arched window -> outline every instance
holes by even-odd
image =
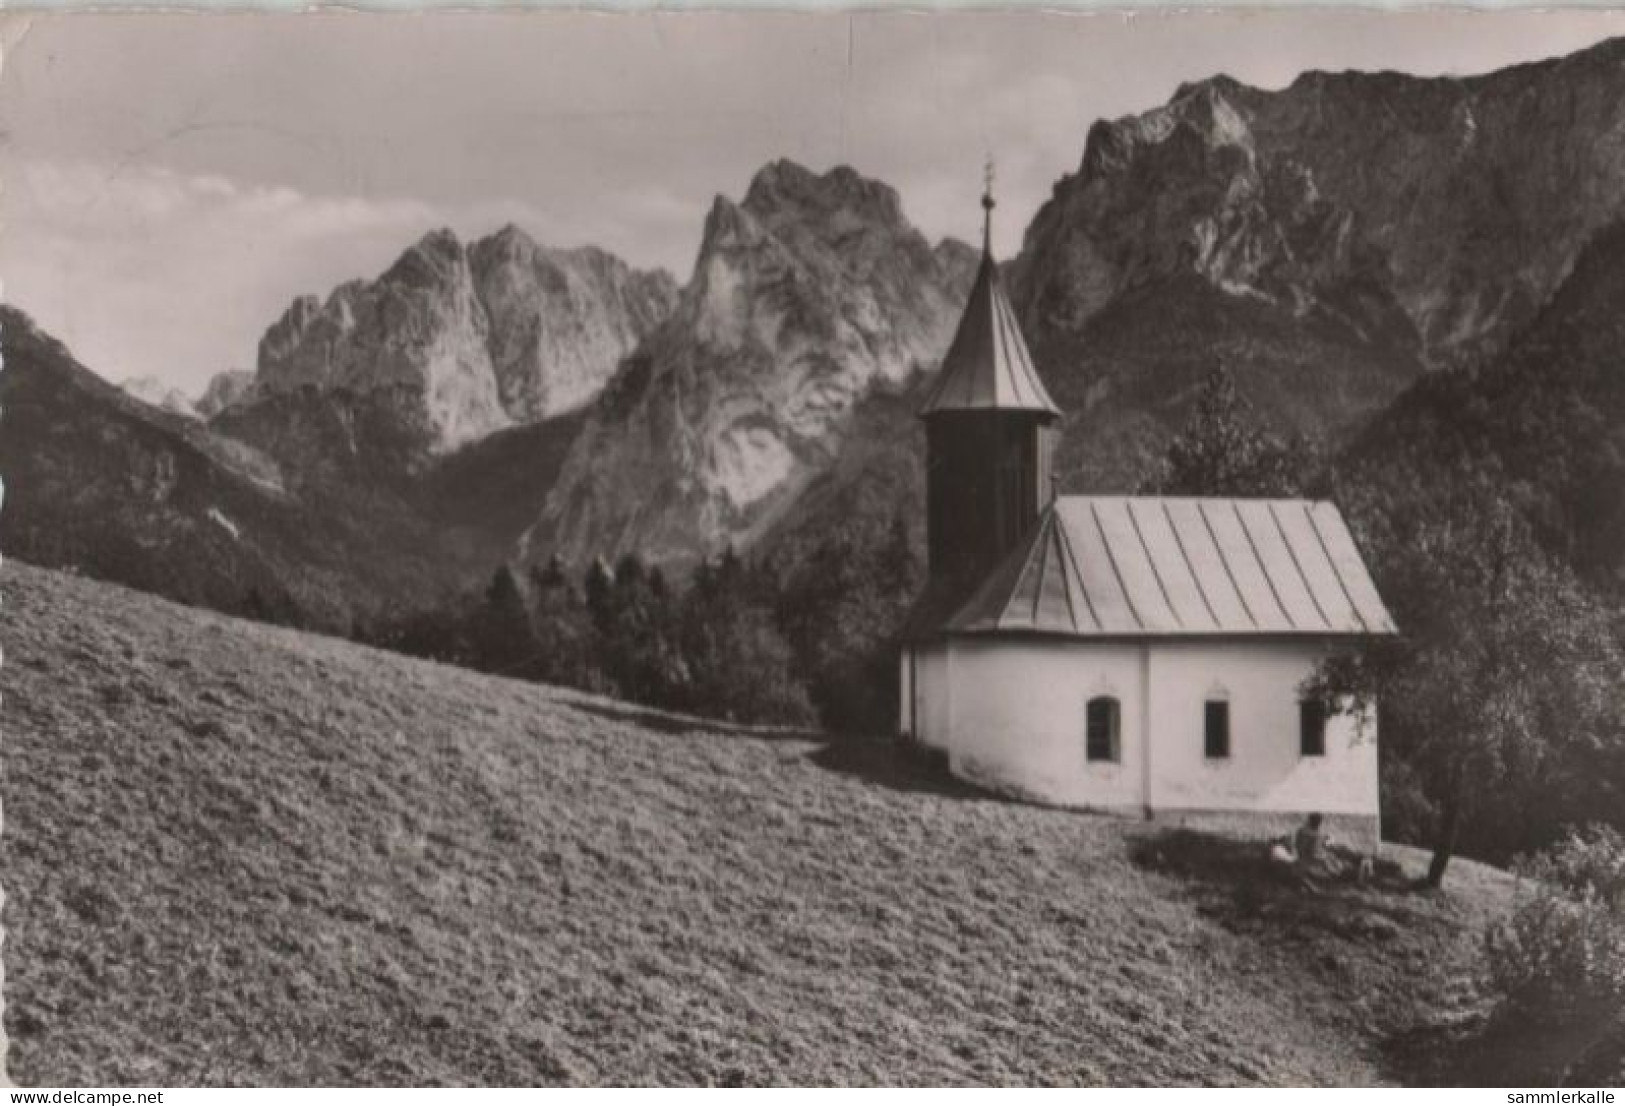
[[[1119,739],[1120,717],[1119,700],[1110,696],[1098,696],[1088,701],[1086,712],[1086,757],[1088,761],[1117,762],[1120,758],[1120,744]]]
[[[1315,757],[1324,756],[1326,752],[1325,740],[1328,711],[1325,703],[1318,699],[1305,699],[1300,701],[1300,755],[1306,757]]]
[[[1205,756],[1210,759],[1228,759],[1231,753],[1230,732],[1230,705],[1227,699],[1209,699],[1204,703],[1204,748]]]

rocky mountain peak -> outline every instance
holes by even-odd
[[[125,379],[118,386],[127,394],[147,404],[190,418],[196,418],[198,413],[190,399],[178,389],[152,376],[144,376]]]
[[[1189,127],[1201,135],[1209,146],[1233,146],[1252,149],[1252,136],[1239,98],[1243,86],[1227,77],[1220,76],[1189,87],[1173,99],[1166,110],[1177,118],[1180,124]]]
[[[490,248],[509,248],[532,249],[536,248],[535,240],[515,223],[508,222],[482,241]]]
[[[405,288],[432,288],[456,285],[463,275],[462,270],[466,268],[466,254],[462,243],[450,228],[440,228],[429,232],[404,252],[378,279],[378,284],[395,285]],[[353,287],[360,282],[353,281],[340,286],[341,290]]]
[[[767,165],[754,176],[743,202],[743,208],[768,224],[819,223],[844,215],[850,220],[876,223],[899,230],[907,225],[897,191],[885,183],[864,177],[847,165],[838,166],[823,174],[818,174],[790,160],[780,159]]]
[[[762,237],[763,232],[756,220],[747,210],[729,198],[720,194],[715,197],[703,225],[700,248],[697,254],[696,270],[712,255],[748,246]]]
[[[259,356],[262,361],[268,357],[275,361],[280,361],[301,341],[307,328],[321,315],[323,307],[322,299],[313,294],[302,294],[293,299],[282,315],[261,338]]]
[[[465,251],[452,231],[441,229],[425,235],[374,282],[341,284],[318,309],[312,297],[301,297],[262,340],[255,385],[267,395],[303,389],[340,389],[362,394],[384,389],[404,388],[418,395],[432,450],[450,450],[510,424],[512,420],[500,403],[487,351],[488,319],[475,291]]]
[[[895,191],[843,167],[818,175],[790,161],[778,161],[756,174],[742,203],[718,196],[709,210],[692,278],[673,317],[653,335],[609,390],[615,398],[594,410],[531,537],[532,553],[559,551],[572,560],[637,551],[656,560],[684,559],[751,540],[837,452],[854,404],[872,387],[891,387],[941,359],[974,271],[975,253],[963,245],[933,247],[904,219]]]
[[[253,396],[255,375],[252,370],[230,369],[216,374],[210,381],[195,406],[198,414],[206,420],[239,403],[245,402]]]
[[[771,267],[783,274],[793,271],[796,263],[785,256],[782,246],[744,209],[726,197],[717,196],[707,216],[691,281],[682,294],[678,316],[671,324],[712,345],[732,347],[742,343],[753,309],[747,285],[753,282],[746,270],[762,273]],[[770,343],[771,334],[763,338]]]
[[[1532,63],[1473,78],[1424,78],[1395,73],[1306,73],[1281,92],[1256,89],[1222,76],[1183,86],[1167,104],[1139,115],[1093,126],[1078,173],[1062,180],[1031,226],[1018,268],[1016,303],[1032,330],[1078,339],[1089,318],[1126,290],[1192,271],[1226,294],[1253,296],[1382,341],[1415,342],[1425,362],[1439,366],[1479,358],[1530,319],[1594,229],[1625,210],[1625,149],[1613,138],[1625,124],[1625,103],[1618,94],[1625,44],[1616,40],[1559,60]]]
[[[1079,173],[1081,180],[1087,181],[1133,171],[1146,178],[1168,171],[1203,172],[1211,162],[1222,170],[1249,167],[1256,151],[1244,108],[1238,106],[1240,85],[1223,76],[1194,84],[1183,85],[1166,105],[1136,116],[1096,122],[1089,131]],[[1224,157],[1216,151],[1233,151],[1240,156]]]
[[[453,264],[464,255],[464,246],[454,231],[447,227],[441,227],[426,232],[420,240],[403,255],[403,260],[415,257],[420,257],[439,260],[443,264]]]
[[[508,263],[520,263],[528,265],[550,262],[552,252],[545,249],[530,235],[516,224],[508,223],[491,235],[474,242],[468,249],[468,258],[476,273],[487,271],[495,266]]]
[[[599,250],[546,250],[515,225],[465,246],[449,228],[430,231],[373,281],[355,280],[337,287],[324,302],[313,296],[299,296],[262,340],[252,395],[274,395],[306,388],[357,393],[402,390],[418,398],[410,420],[426,428],[428,449],[443,453],[510,425],[535,422],[581,406],[594,396],[618,364],[674,307],[677,287],[669,274],[639,272]]]
[[[1169,101],[1170,105],[1196,96],[1226,98],[1231,97],[1244,96],[1250,88],[1228,74],[1220,72],[1197,81],[1183,82],[1177,86]]]
[[[677,298],[676,282],[664,271],[641,272],[596,247],[562,250],[545,248],[512,224],[469,248],[475,288],[491,322],[487,349],[503,407],[516,422],[529,423],[579,408],[596,396],[620,362],[673,311]]]

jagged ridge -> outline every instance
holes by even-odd
[[[374,282],[353,281],[336,288],[324,302],[313,296],[299,297],[261,340],[253,394],[272,395],[309,387],[362,393],[405,386],[418,397],[429,450],[444,453],[508,426],[539,421],[580,407],[595,395],[620,360],[672,310],[676,283],[664,272],[639,272],[598,249],[548,250],[514,226],[509,227],[465,247],[449,229],[430,232]]]
[[[681,560],[750,541],[793,501],[798,490],[834,458],[853,405],[870,387],[894,385],[940,359],[968,287],[975,255],[957,242],[931,246],[907,221],[895,191],[844,166],[819,175],[789,161],[777,161],[757,173],[741,203],[717,196],[708,216],[695,267],[675,313],[628,362],[597,403],[531,536],[528,551],[537,557],[556,550],[573,559],[635,551],[655,560]]]

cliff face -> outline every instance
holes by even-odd
[[[1369,496],[1380,508],[1423,491],[1441,495],[1472,474],[1486,476],[1524,511],[1547,550],[1618,607],[1625,609],[1625,408],[1625,233],[1625,221],[1601,230],[1575,260],[1571,272],[1531,323],[1515,334],[1504,352],[1474,371],[1433,375],[1419,383],[1371,424],[1342,459],[1346,486],[1377,490]]]
[[[562,251],[543,249],[517,228],[511,226],[469,247],[469,259],[475,290],[489,320],[487,346],[502,408],[513,421],[526,424],[578,409],[597,394],[622,358],[673,311],[677,294],[676,282],[665,271],[640,272],[597,248]]]
[[[870,388],[896,387],[916,371],[933,368],[947,345],[972,274],[975,255],[957,242],[933,247],[905,220],[895,191],[843,167],[820,176],[783,160],[760,171],[740,204],[718,196],[708,216],[696,265],[675,313],[624,366],[595,406],[528,541],[532,555],[557,552],[571,559],[636,551],[655,560],[685,559],[749,540],[793,502],[800,488],[838,454],[852,408]]]
[[[212,377],[194,406],[198,415],[206,420],[211,418],[227,408],[243,402],[254,394],[255,375],[253,371],[242,369],[224,370]]]
[[[151,376],[124,379],[118,385],[126,394],[142,402],[178,415],[189,417],[197,417],[199,413],[193,403],[179,390]]]
[[[1221,76],[1179,90],[1167,106],[1092,128],[1078,172],[1062,179],[1028,230],[1017,282],[1028,323],[1045,334],[1074,332],[1113,297],[1175,271],[1193,271],[1227,292],[1261,297],[1304,316],[1322,313],[1364,326],[1397,324],[1387,313],[1398,308],[1429,365],[1445,365],[1503,343],[1550,295],[1589,236],[1625,210],[1625,40],[1615,40],[1564,59],[1516,67],[1472,79],[1420,78],[1391,73],[1306,73],[1282,92],[1260,91]]]
[[[1214,361],[1223,362],[1275,428],[1335,441],[1423,372],[1493,356],[1551,295],[1587,239],[1625,208],[1625,45],[1611,42],[1571,57],[1467,79],[1423,79],[1388,73],[1305,74],[1284,91],[1260,91],[1221,76],[1180,89],[1163,108],[1092,127],[1078,171],[1061,180],[1032,223],[1012,274],[1013,296],[1041,366],[1070,417],[1062,463],[1079,487],[1130,488],[1187,410],[1194,384]]]
[[[1295,157],[1313,173],[1330,201],[1356,213],[1364,237],[1384,253],[1391,287],[1420,332],[1430,364],[1447,364],[1501,348],[1549,299],[1588,240],[1625,209],[1625,40],[1614,40],[1566,58],[1516,67],[1468,80],[1427,80],[1390,74],[1307,74],[1281,95],[1251,93],[1255,131],[1271,151],[1297,150]]]
[[[374,283],[354,281],[336,288],[324,304],[311,296],[299,298],[260,341],[257,382],[267,396],[294,391],[302,387],[363,393],[397,387],[411,388],[419,397],[435,449],[448,450],[510,424],[511,420],[501,406],[487,348],[488,319],[476,296],[464,246],[448,231],[436,231],[417,243]]]
[[[675,285],[666,274],[638,272],[598,250],[550,251],[537,245],[515,227],[465,247],[450,231],[433,231],[408,251],[374,282],[352,281],[337,288],[324,302],[312,296],[298,298],[262,338],[253,392],[268,397],[310,388],[359,394],[404,389],[415,399],[414,421],[422,422],[427,450],[443,454],[508,426],[531,423],[579,407],[594,396],[622,357],[671,310]]]

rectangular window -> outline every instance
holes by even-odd
[[[1118,761],[1119,703],[1114,697],[1097,697],[1087,703],[1086,756],[1089,761]]]
[[[1204,737],[1205,755],[1209,758],[1218,759],[1230,757],[1230,723],[1229,703],[1225,701],[1206,701],[1204,712]]]
[[[1328,712],[1324,703],[1318,700],[1302,700],[1300,704],[1300,753],[1304,757],[1325,755],[1325,733]]]

